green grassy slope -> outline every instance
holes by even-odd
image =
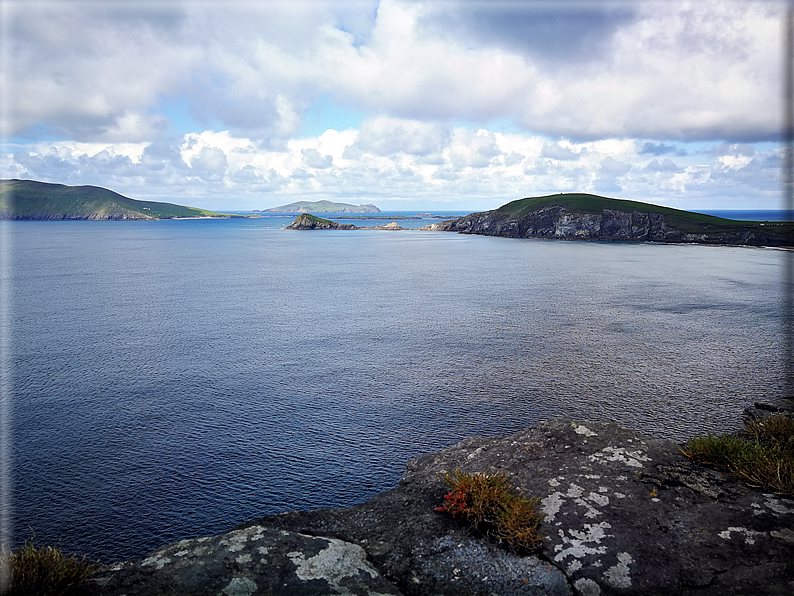
[[[134,200],[104,188],[92,186],[70,186],[26,180],[0,180],[0,218],[7,219],[166,219],[184,217],[237,217],[201,209],[160,202]]]
[[[757,227],[763,224],[766,232],[790,233],[794,227],[793,223],[745,221],[732,220],[630,200],[615,199],[584,193],[564,193],[560,194],[519,199],[506,204],[495,210],[494,214],[509,219],[518,219],[532,212],[545,207],[559,205],[569,211],[585,213],[601,213],[604,208],[629,212],[634,211],[664,214],[668,224],[691,233],[699,233],[723,231],[728,232],[745,230],[749,227]]]

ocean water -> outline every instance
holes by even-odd
[[[790,218],[790,214],[785,210],[698,210],[698,212],[728,219],[748,221],[785,221]]]
[[[167,542],[219,532],[256,516],[288,510],[349,506],[396,485],[408,458],[448,446],[470,435],[504,435],[554,416],[613,420],[650,434],[680,441],[697,434],[738,430],[744,406],[782,391],[780,296],[782,250],[755,248],[505,239],[418,231],[284,231],[274,217],[248,220],[192,220],[149,222],[8,222],[4,225],[11,275],[11,402],[13,531],[15,545],[28,538],[107,562],[138,557]]]

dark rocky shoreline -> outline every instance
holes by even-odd
[[[711,229],[707,226],[697,230],[685,229],[674,224],[666,214],[638,210],[604,209],[594,213],[571,210],[562,205],[549,205],[517,216],[501,209],[470,214],[458,219],[435,223],[421,229],[440,231],[450,231],[468,234],[525,238],[547,238],[552,239],[621,241],[763,246],[793,246],[794,242],[790,224],[779,222],[733,222]]]
[[[423,455],[410,461],[398,486],[349,509],[288,512],[256,519],[218,536],[185,540],[158,550],[141,560],[104,568],[95,577],[95,594],[135,596],[172,594],[231,595],[285,594],[532,595],[682,594],[687,595],[794,594],[794,501],[746,485],[722,473],[693,464],[674,442],[650,437],[610,423],[554,419],[504,438],[470,438],[440,452]],[[542,499],[545,538],[541,550],[533,554],[513,552],[466,527],[460,520],[434,510],[448,489],[437,474],[458,468],[470,473],[507,471],[516,487]]]

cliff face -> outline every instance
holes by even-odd
[[[119,596],[191,595],[398,594],[418,596],[441,595],[581,595],[790,595],[794,584],[794,502],[745,485],[721,473],[692,464],[675,443],[646,436],[611,423],[561,419],[545,422],[507,437],[467,439],[441,452],[423,455],[409,462],[399,486],[350,509],[292,512],[260,518],[218,536],[192,539],[163,547],[143,559],[106,568],[95,576],[95,594]],[[513,552],[468,528],[460,519],[435,511],[449,490],[438,474],[457,469],[467,472],[508,472],[515,487],[542,499],[544,542],[537,554]]]
[[[109,210],[87,214],[84,212],[53,213],[46,210],[34,211],[22,214],[13,213],[9,211],[0,211],[0,219],[13,220],[35,220],[54,221],[77,220],[100,221],[137,221],[152,220],[156,218],[143,215],[139,213],[118,209],[120,210]]]
[[[773,233],[783,225],[774,222],[768,223],[731,222],[722,226],[682,226],[672,222],[668,215],[640,210],[603,209],[596,214],[569,209],[562,205],[548,205],[522,215],[515,215],[501,210],[473,213],[458,219],[433,224],[426,229],[496,236],[532,238],[690,243],[731,244],[774,246],[793,245],[794,241],[789,225],[787,234]]]

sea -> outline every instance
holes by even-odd
[[[166,543],[220,532],[255,517],[296,509],[349,507],[397,484],[408,459],[449,446],[469,436],[504,436],[552,417],[615,421],[651,435],[682,442],[695,435],[737,431],[746,405],[783,393],[781,282],[785,251],[768,248],[497,238],[415,230],[447,214],[386,213],[379,219],[339,220],[364,226],[397,221],[406,231],[292,231],[282,229],[293,217],[139,222],[0,222],[4,259],[9,382],[4,439],[10,447],[5,485],[10,491],[11,547],[29,540],[106,563],[137,558]]]

